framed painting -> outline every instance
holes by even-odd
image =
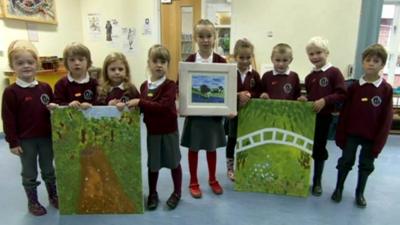
[[[223,116],[237,113],[237,89],[236,64],[224,64],[214,63],[210,64],[204,63],[196,63],[180,62],[179,91],[179,111],[181,115]]]
[[[27,21],[52,24],[57,24],[55,0],[1,0],[2,5],[3,9],[3,13],[5,18]]]

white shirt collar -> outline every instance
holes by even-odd
[[[31,82],[26,82],[18,78],[16,80],[16,84],[21,87],[24,88],[30,88],[34,87],[39,84],[37,80],[35,80]]]
[[[205,59],[201,57],[200,53],[198,52],[197,51],[196,56],[195,62],[198,63],[212,63],[213,61],[213,51],[211,54],[208,58]]]
[[[67,76],[68,81],[73,82],[75,82],[79,84],[84,84],[89,82],[90,81],[90,77],[88,73],[87,72],[85,78],[79,81],[75,80],[71,75],[72,74],[68,73]]]
[[[289,75],[290,73],[290,69],[288,69],[283,73],[281,73],[277,72],[274,68],[272,71],[274,76],[279,74],[280,75]]]
[[[125,90],[123,83],[121,83],[121,84],[117,86],[111,87],[111,90],[115,89],[113,88],[118,88],[122,90]]]
[[[246,71],[242,73],[239,69],[237,71],[239,72],[241,79],[242,83],[243,83],[245,79],[247,74],[252,71],[252,70],[251,66],[250,68],[246,70]]]
[[[328,63],[326,64],[322,67],[319,69],[318,69],[314,67],[313,70],[314,71],[323,71],[324,72],[333,66],[332,65],[331,63]]]
[[[148,80],[148,88],[151,90],[153,90],[157,88],[166,80],[166,76],[164,75],[163,77],[153,82],[149,79]]]
[[[381,84],[383,82],[383,78],[381,77],[375,81],[373,82],[369,82],[364,79],[364,76],[362,76],[359,80],[360,87],[361,86],[367,83],[369,83],[373,84],[373,85],[378,88]]]

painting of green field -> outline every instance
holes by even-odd
[[[59,213],[65,215],[74,214],[110,214],[143,213],[143,201],[141,171],[140,128],[140,117],[138,111],[120,112],[114,107],[93,107],[87,110],[82,111],[71,108],[60,108],[53,111],[52,116],[52,132],[59,200]]]
[[[239,111],[238,132],[235,162],[236,168],[234,189],[238,191],[259,192],[263,192],[275,194],[307,197],[309,192],[310,174],[311,154],[312,150],[315,124],[315,113],[313,112],[311,103],[293,101],[253,99],[244,107]]]

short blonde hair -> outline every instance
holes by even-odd
[[[315,47],[319,48],[323,50],[327,53],[329,53],[329,49],[328,46],[329,42],[328,40],[324,38],[319,36],[314,36],[316,37],[313,37],[309,40],[307,46],[306,44],[306,49],[308,52],[309,48]]]
[[[293,59],[293,55],[291,46],[285,43],[280,43],[274,46],[272,51],[271,54],[271,58],[276,54],[289,54],[291,59]]]
[[[30,53],[36,61],[36,62],[39,67],[39,59],[38,52],[36,48],[30,41],[24,40],[15,40],[11,42],[8,48],[8,60],[10,68],[13,68],[12,63],[13,65],[13,56],[18,53],[21,52],[26,51]]]
[[[63,60],[65,68],[67,68],[69,71],[68,64],[68,57],[70,57],[76,55],[80,56],[85,57],[88,63],[87,68],[91,67],[92,63],[91,54],[89,49],[84,45],[80,43],[76,42],[72,42],[66,46],[63,52]]]
[[[234,57],[235,57],[239,54],[239,50],[245,48],[249,48],[251,52],[251,55],[254,55],[254,46],[248,39],[244,38],[243,39],[239,39],[235,44],[234,49]]]

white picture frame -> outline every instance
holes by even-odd
[[[237,68],[236,64],[216,63],[200,63],[180,62],[179,65],[180,70],[179,81],[179,111],[180,115],[187,116],[226,116],[230,114],[237,114]]]

